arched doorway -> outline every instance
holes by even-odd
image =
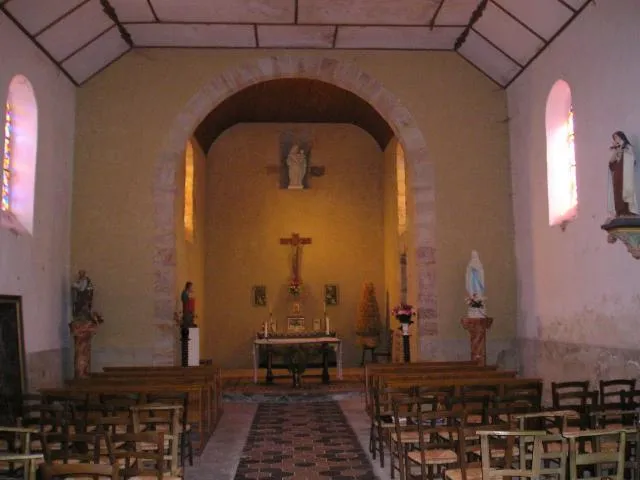
[[[213,79],[194,95],[174,121],[168,137],[157,156],[153,195],[155,207],[154,219],[155,223],[154,262],[155,281],[154,298],[156,317],[171,323],[175,304],[176,251],[174,233],[174,200],[176,188],[176,170],[183,160],[184,146],[196,128],[206,116],[226,99],[245,88],[269,80],[285,78],[303,78],[320,80],[351,92],[369,103],[389,124],[404,149],[406,162],[411,174],[410,188],[416,203],[413,216],[414,251],[408,253],[414,273],[412,277],[419,318],[417,333],[419,349],[424,336],[437,334],[437,309],[435,263],[435,183],[433,162],[429,161],[423,135],[410,113],[391,92],[376,80],[358,68],[355,64],[342,62],[326,57],[305,56],[301,57],[280,56],[260,59],[238,66]],[[166,335],[172,335],[169,327]],[[173,360],[156,358],[169,362]]]

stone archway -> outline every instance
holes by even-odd
[[[154,267],[155,277],[154,300],[155,323],[158,327],[153,364],[173,364],[173,315],[175,304],[176,251],[174,229],[174,200],[176,188],[176,169],[182,160],[184,146],[194,130],[207,115],[228,97],[249,86],[270,80],[284,78],[304,78],[324,81],[351,92],[369,103],[388,123],[403,147],[411,178],[411,187],[415,200],[413,220],[415,236],[414,268],[416,273],[419,347],[423,344],[424,337],[437,334],[437,311],[435,259],[435,183],[433,162],[428,160],[425,140],[413,117],[400,101],[379,82],[353,64],[318,56],[280,56],[258,59],[228,70],[214,79],[194,95],[174,121],[168,138],[157,156],[153,191],[155,228],[154,245]]]

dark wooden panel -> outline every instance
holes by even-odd
[[[24,364],[24,351],[21,304],[21,298],[13,296],[0,296],[0,425],[15,424],[15,417],[19,415],[21,404],[21,396],[25,389]]]
[[[263,82],[244,89],[224,101],[209,114],[196,129],[195,136],[206,153],[215,140],[227,129],[238,123],[346,123],[358,126],[368,132],[384,150],[394,134],[389,125],[371,105],[353,93],[330,84],[317,80],[297,78],[293,79],[280,79]]]

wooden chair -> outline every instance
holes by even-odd
[[[458,428],[464,425],[465,411],[447,411],[443,410],[433,411],[423,411],[416,405],[417,414],[415,420],[418,426],[418,449],[407,451],[405,461],[407,476],[411,477],[412,467],[419,467],[421,480],[433,480],[438,472],[447,468],[456,467],[459,462],[457,444]]]
[[[600,397],[599,402],[601,408],[616,409],[620,409],[624,408],[621,392],[635,390],[636,386],[636,379],[611,379],[613,380],[600,381],[599,386]]]
[[[22,465],[24,480],[35,480],[36,476],[37,465],[44,459],[42,453],[33,453],[31,450],[31,438],[39,431],[35,428],[5,427],[0,426],[0,437],[6,440],[6,450],[0,452],[0,465],[8,467],[6,471],[0,470],[0,476],[4,476],[4,472],[13,478],[18,470],[15,465]]]
[[[170,405],[178,405],[182,406],[182,417],[180,420],[180,465],[185,466],[185,459],[188,455],[189,461],[189,465],[193,467],[193,451],[192,428],[189,419],[189,398],[187,392],[166,392],[161,394],[148,394],[147,399],[149,403],[158,403]]]
[[[173,475],[169,469],[165,468],[164,433],[156,431],[149,431],[140,433],[126,433],[109,435],[111,446],[111,464],[119,464],[121,476],[126,479],[138,480],[155,478],[159,480],[181,480],[180,476]]]
[[[417,418],[417,409],[424,411],[438,411],[439,399],[435,396],[425,396],[419,397],[415,396],[409,397],[401,396],[392,399],[394,429],[391,433],[390,438],[390,464],[391,478],[393,478],[397,469],[401,480],[405,480],[407,473],[406,456],[408,451],[413,448],[418,448],[419,440],[419,435],[416,418]]]
[[[615,474],[608,472],[606,476],[611,480],[624,480],[626,441],[626,432],[622,430],[615,431],[607,430],[588,430],[579,432],[569,432],[562,435],[569,440],[570,474],[570,480],[579,480],[596,477],[601,478],[603,466],[615,465]],[[586,440],[595,445],[594,451],[584,452],[578,447],[581,440]],[[595,472],[590,472],[590,476],[582,476],[587,470],[585,466],[595,467]],[[605,444],[607,448],[602,448]]]
[[[567,441],[558,435],[550,435],[544,431],[508,431],[480,429],[475,431],[481,440],[481,465],[482,475],[476,478],[484,480],[494,480],[513,477],[536,479],[543,475],[547,478],[553,476],[560,480],[566,478],[567,446]],[[555,445],[560,444],[560,448],[549,448],[545,447],[546,442]],[[477,463],[475,469],[477,475]]]
[[[393,399],[411,396],[412,389],[389,387],[385,388],[373,387],[373,411],[371,417],[369,449],[374,460],[379,453],[380,459],[380,466],[384,469],[384,455],[385,443],[389,443],[390,439],[390,432],[394,429],[393,412]]]
[[[131,407],[133,424],[135,433],[150,432],[156,431],[164,434],[163,452],[165,465],[169,465],[166,469],[172,476],[177,477],[182,476],[181,470],[179,466],[179,456],[178,454],[181,435],[182,405],[152,404],[144,404]]]
[[[101,477],[113,480],[119,480],[119,469],[117,465],[105,464],[97,464],[79,463],[77,464],[44,464],[40,467],[43,480],[56,480],[60,478],[79,477],[86,479],[87,477],[95,479]]]

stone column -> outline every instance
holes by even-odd
[[[76,379],[86,378],[90,375],[91,357],[91,341],[98,328],[98,324],[90,321],[82,320],[74,320],[69,325],[71,334],[74,339],[74,371]]]
[[[486,362],[486,335],[487,331],[491,326],[494,319],[489,317],[477,318],[461,318],[461,323],[464,329],[468,331],[470,335],[470,342],[471,360],[477,361],[479,365],[485,366]]]

